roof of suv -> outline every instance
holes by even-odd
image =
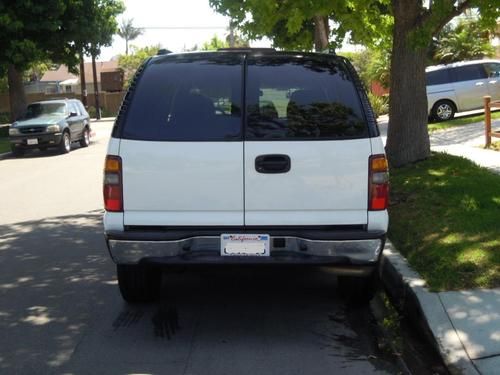
[[[278,51],[273,48],[219,48],[221,49],[210,51],[194,51],[190,52],[168,53],[161,53],[151,58],[154,60],[159,60],[165,58],[166,56],[173,57],[177,57],[198,56],[214,54],[234,54],[236,53],[254,55],[264,55],[287,56],[292,56],[297,58],[304,57],[309,57],[316,56],[314,57],[337,58],[344,59],[344,57],[331,53],[306,52],[300,51]]]
[[[443,64],[439,65],[429,66],[426,68],[426,72],[434,71],[444,69],[453,68],[463,66],[471,65],[481,63],[500,63],[500,60],[490,59],[483,59],[479,60],[476,60],[464,61],[447,64]]]

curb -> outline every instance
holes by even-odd
[[[427,339],[440,354],[450,373],[455,374],[479,375],[480,374],[471,361],[461,342],[459,337],[450,320],[442,304],[438,293],[429,292],[424,281],[419,274],[410,267],[407,261],[395,248],[391,242],[387,241],[383,252],[382,265],[382,283],[391,301],[401,313],[405,315],[416,327],[422,331]]]
[[[0,160],[2,160],[10,156],[11,154],[11,152],[7,152],[5,153],[1,153],[0,156]]]

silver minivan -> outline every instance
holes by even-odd
[[[445,121],[453,118],[456,112],[468,111],[482,108],[484,102],[483,97],[487,95],[491,96],[493,100],[500,100],[500,60],[476,60],[472,61],[460,62],[446,65],[430,66],[426,69],[428,109],[429,117],[437,121]]]

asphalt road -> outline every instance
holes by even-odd
[[[162,302],[132,307],[123,302],[118,291],[114,266],[108,256],[102,234],[101,185],[103,159],[111,126],[110,121],[93,124],[96,135],[90,148],[76,148],[68,155],[33,153],[19,159],[0,159],[1,193],[0,219],[0,374],[181,374],[199,375],[280,374],[349,374],[400,373],[398,367],[378,350],[376,331],[369,308],[355,309],[346,306],[336,292],[336,278],[325,268],[202,268],[172,271],[163,275]]]

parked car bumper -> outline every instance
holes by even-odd
[[[9,136],[10,143],[16,147],[26,149],[31,149],[43,147],[55,147],[59,145],[61,141],[62,137],[62,131],[57,133],[40,134],[36,134],[13,136]],[[35,140],[36,138],[36,144],[28,144],[30,140]]]
[[[268,231],[262,231],[258,233],[270,233],[270,256],[221,256],[221,246],[220,235],[199,235],[177,238],[157,232],[110,232],[106,233],[107,244],[112,260],[118,264],[137,264],[141,263],[156,264],[303,264],[334,266],[339,274],[357,274],[361,275],[369,273],[378,262],[385,242],[385,233],[381,231],[373,232],[344,232],[332,233],[324,239],[312,238],[297,235],[293,232],[286,234],[281,231],[278,235],[274,235]]]

